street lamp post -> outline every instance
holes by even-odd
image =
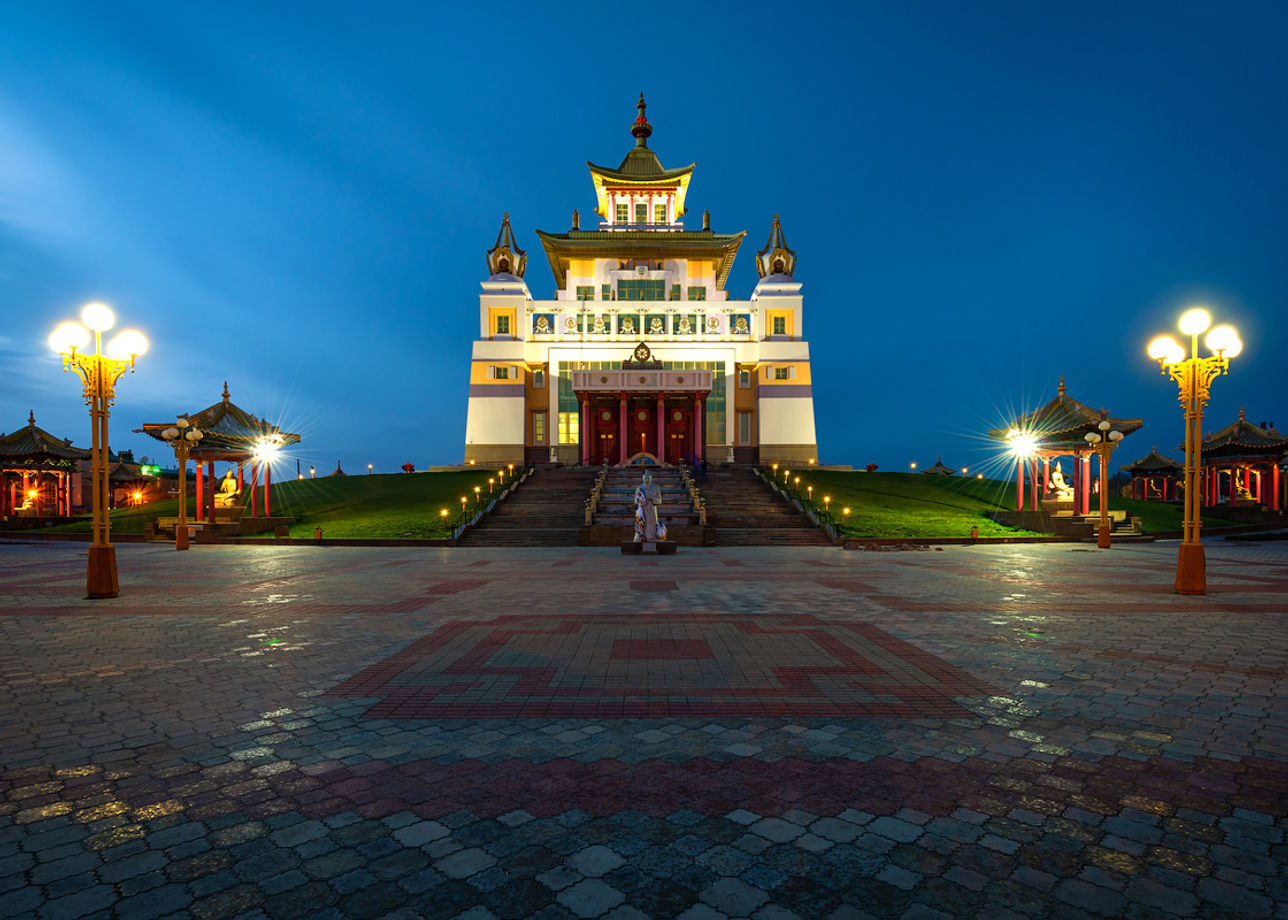
[[[1175,590],[1182,594],[1204,594],[1206,590],[1205,557],[1200,538],[1200,508],[1197,483],[1198,475],[1197,465],[1201,462],[1201,423],[1203,409],[1209,398],[1211,380],[1228,372],[1229,361],[1242,351],[1242,343],[1234,326],[1222,325],[1211,329],[1204,341],[1211,355],[1204,358],[1199,357],[1198,338],[1211,325],[1211,316],[1205,309],[1195,308],[1185,312],[1179,319],[1179,329],[1190,338],[1189,352],[1169,334],[1156,337],[1148,345],[1148,355],[1159,362],[1162,373],[1177,383],[1186,421],[1183,539],[1179,551]]]
[[[186,417],[179,416],[175,426],[164,429],[161,434],[162,438],[173,447],[179,470],[179,489],[178,512],[175,534],[175,550],[187,550],[189,546],[189,536],[186,520],[187,488],[186,471],[191,449],[198,444],[205,434],[198,427],[191,425]]]
[[[1123,437],[1123,432],[1111,429],[1111,424],[1107,419],[1098,423],[1099,432],[1089,432],[1084,436],[1086,441],[1093,446],[1099,456],[1099,511],[1098,548],[1107,548],[1111,546],[1111,528],[1109,518],[1107,500],[1108,466],[1110,456]]]
[[[87,598],[94,599],[117,597],[119,592],[115,552],[110,540],[108,465],[108,420],[115,395],[115,384],[125,372],[134,370],[135,358],[147,352],[148,344],[146,337],[138,331],[126,330],[117,334],[103,351],[102,334],[115,324],[115,315],[104,303],[90,303],[83,308],[80,322],[70,321],[59,324],[48,339],[51,348],[62,356],[64,370],[74,369],[82,380],[84,397],[91,416],[92,541],[89,548],[87,572]],[[94,353],[82,352],[93,340]]]

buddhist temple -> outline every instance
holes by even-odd
[[[598,221],[583,230],[577,210],[567,233],[535,231],[556,282],[553,298],[535,300],[525,279],[526,254],[517,244],[508,213],[486,261],[488,273],[480,294],[479,335],[472,348],[465,462],[486,465],[553,462],[567,464],[783,462],[803,464],[817,459],[809,349],[804,337],[801,283],[795,280],[796,253],[788,247],[780,220],[774,216],[766,245],[755,257],[759,281],[748,300],[735,300],[725,286],[745,233],[715,233],[705,212],[699,230],[686,227],[688,192],[696,164],[667,169],[648,143],[653,131],[642,94],[630,132],[635,142],[616,169],[588,163]]]
[[[300,442],[299,434],[283,432],[280,428],[249,413],[232,402],[226,381],[221,400],[198,412],[185,415],[189,422],[205,434],[194,446],[190,456],[196,467],[196,497],[197,519],[212,524],[217,523],[216,510],[234,503],[251,516],[271,516],[271,461],[267,453]],[[161,433],[175,424],[170,422],[144,424],[138,431],[168,445]],[[224,462],[235,466],[235,478],[230,470],[222,483],[215,478],[215,462]],[[244,475],[247,462],[251,465],[249,481]],[[263,475],[262,487],[258,480],[261,468]],[[262,493],[262,504],[257,498]]]
[[[1155,445],[1150,454],[1134,463],[1120,466],[1121,470],[1131,474],[1130,497],[1144,501],[1160,501],[1167,502],[1179,500],[1183,493],[1183,465],[1159,453]]]
[[[63,517],[72,515],[74,509],[83,505],[80,463],[90,463],[90,450],[71,447],[71,440],[58,438],[36,425],[33,412],[29,412],[27,425],[8,435],[0,434],[0,516]]]
[[[1090,497],[1092,493],[1091,468],[1096,451],[1085,439],[1086,434],[1099,431],[1099,423],[1108,421],[1111,429],[1121,431],[1125,437],[1142,427],[1143,420],[1114,418],[1105,409],[1095,410],[1068,395],[1062,375],[1056,397],[1038,409],[1016,419],[1005,427],[989,431],[990,437],[1007,444],[1016,455],[1017,485],[1017,511],[1024,511],[1027,493],[1029,509],[1051,510],[1052,504],[1059,503],[1056,512],[1084,516],[1090,514]],[[1070,477],[1067,481],[1059,459],[1072,458]],[[1037,471],[1041,460],[1041,476]]]
[[[1203,438],[1201,448],[1200,491],[1201,504],[1210,506],[1225,503],[1262,506],[1274,510],[1284,507],[1281,492],[1281,466],[1288,453],[1288,438],[1274,429],[1273,423],[1256,425],[1247,421],[1243,408],[1233,424]]]

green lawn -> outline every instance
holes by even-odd
[[[1005,527],[984,516],[987,511],[1007,510],[1015,508],[1015,483],[989,479],[931,476],[915,473],[877,473],[821,470],[801,473],[800,492],[805,495],[807,486],[814,485],[814,504],[823,505],[823,496],[831,496],[830,508],[843,536],[881,538],[969,537],[972,525],[978,527],[980,536],[1032,535],[1028,532]],[[1110,509],[1127,509],[1131,515],[1140,517],[1144,532],[1180,530],[1182,513],[1179,506],[1110,498]],[[1206,515],[1203,522],[1209,527],[1234,523]],[[842,513],[845,507],[851,508],[848,517]]]
[[[403,474],[369,475],[287,481],[272,485],[271,508],[274,515],[296,517],[289,534],[293,537],[313,537],[315,527],[321,527],[326,538],[440,538],[447,535],[461,508],[460,498],[466,495],[470,509],[474,507],[474,486],[479,486],[485,502],[488,492],[487,480],[495,471],[480,470]],[[136,507],[114,509],[111,516],[114,533],[143,533],[144,525],[159,517],[174,517],[177,513],[176,499]],[[51,529],[72,532],[90,532],[89,518]],[[189,496],[189,518],[194,517],[194,499]],[[449,512],[445,520],[440,512],[445,508]]]

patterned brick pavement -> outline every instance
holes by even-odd
[[[1208,547],[1210,595],[1195,599],[1170,594],[1175,545],[958,547],[922,552],[866,553],[813,548],[692,550],[658,561],[589,550],[373,549],[202,546],[180,555],[156,545],[119,547],[122,597],[82,602],[84,547],[0,545],[0,917],[471,917],[613,918],[1288,917],[1288,687],[1288,546],[1213,543]]]

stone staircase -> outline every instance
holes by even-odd
[[[699,491],[706,502],[708,524],[713,528],[716,546],[749,545],[800,545],[823,546],[832,545],[833,541],[823,530],[779,496],[747,467],[709,468],[705,482],[698,482]]]
[[[616,545],[633,539],[635,523],[635,491],[641,481],[643,472],[647,470],[661,490],[663,501],[658,517],[668,528],[668,541],[683,545],[702,545],[707,542],[708,530],[700,525],[699,515],[693,508],[693,502],[683,483],[679,468],[638,466],[609,469],[591,523],[582,528],[580,540],[585,545]]]
[[[457,545],[469,546],[577,546],[579,529],[584,521],[585,504],[599,470],[595,468],[556,468],[538,470],[504,501],[497,504],[492,512],[483,516],[477,525],[468,528]]]

